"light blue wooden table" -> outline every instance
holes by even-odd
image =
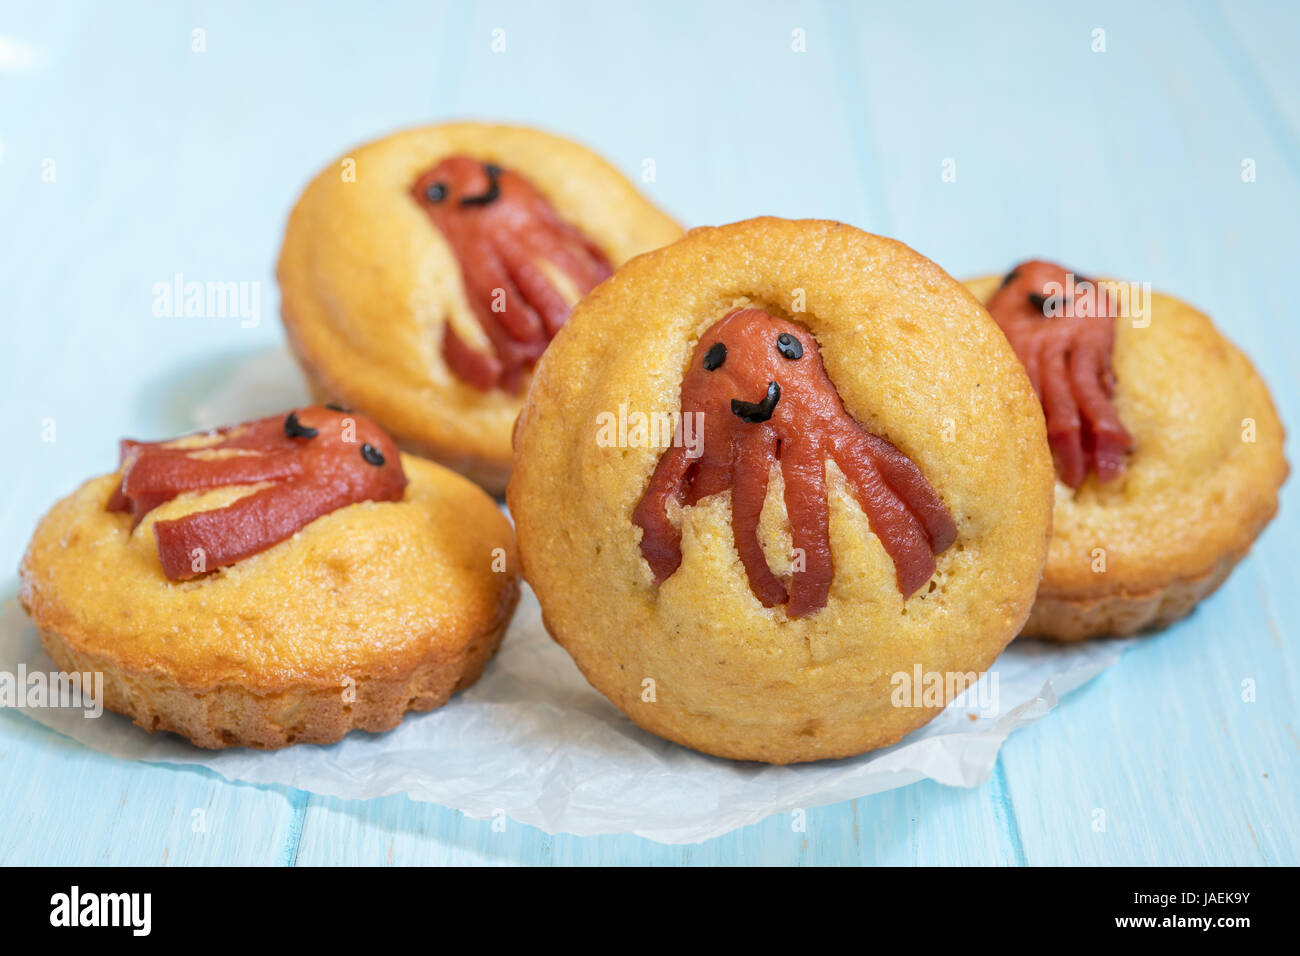
[[[15,568],[36,519],[54,499],[112,464],[119,435],[161,436],[189,427],[189,407],[240,362],[280,340],[273,268],[286,211],[311,174],[350,145],[403,125],[455,117],[496,118],[539,125],[584,140],[634,176],[653,158],[652,196],[689,224],[721,223],[762,213],[836,218],[903,239],[959,276],[996,271],[1031,253],[1058,258],[1084,270],[1145,280],[1203,306],[1259,366],[1292,429],[1300,428],[1295,273],[1300,257],[1300,7],[1293,3],[1102,3],[1054,13],[1019,4],[920,4],[618,3],[186,4],[9,3],[0,15],[0,387],[7,449],[0,509],[0,558]],[[91,752],[11,711],[0,712],[0,863],[332,863],[1300,863],[1300,770],[1297,540],[1300,493],[1292,480],[1280,516],[1224,588],[1189,620],[1137,645],[1119,664],[1006,745],[990,783],[972,792],[925,784],[809,812],[804,834],[780,816],[695,847],[665,847],[630,837],[573,839],[510,823],[505,830],[402,797],[359,803],[227,783],[206,772],[121,762]],[[193,279],[261,282],[261,321],[155,318],[151,287],[179,273]]]

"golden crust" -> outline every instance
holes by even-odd
[[[1149,314],[1135,320],[1126,314],[1117,320],[1113,364],[1116,376],[1115,404],[1136,444],[1123,477],[1103,486],[1091,475],[1077,492],[1057,480],[1053,536],[1037,600],[1023,635],[1061,641],[1075,641],[1098,636],[1126,636],[1173,622],[1218,587],[1276,513],[1278,490],[1290,471],[1283,451],[1284,431],[1267,388],[1246,357],[1221,336],[1208,317],[1177,299],[1156,293],[1151,295]],[[1002,277],[990,276],[965,283],[981,302],[990,299]]]
[[[518,598],[517,557],[509,522],[487,495],[468,481],[432,463],[403,455],[409,486],[400,502],[361,502],[320,517],[287,541],[199,580],[177,583],[166,579],[157,558],[153,522],[225,503],[248,491],[236,488],[182,496],[152,511],[133,532],[130,515],[104,510],[118,475],[98,476],[55,505],[37,527],[21,567],[20,602],[34,620],[49,655],[63,669],[104,673],[106,707],[126,714],[148,730],[171,730],[204,747],[280,747],[294,742],[331,743],[353,729],[390,730],[408,710],[430,710],[476,680],[500,641]]]
[[[516,465],[507,494],[519,537],[524,574],[538,595],[549,633],[568,650],[590,682],[645,729],[696,749],[725,757],[783,763],[847,756],[890,744],[936,715],[937,709],[893,706],[891,679],[919,664],[927,672],[966,674],[985,670],[1026,620],[1045,554],[1051,510],[1052,470],[1041,411],[1015,356],[985,311],[953,278],[904,245],[838,223],[767,218],[690,232],[679,242],[630,261],[580,304],[544,356],[515,430]],[[676,412],[686,362],[700,334],[730,309],[747,303],[804,324],[816,335],[828,373],[853,417],[912,457],[941,494],[958,524],[958,541],[939,557],[933,585],[903,602],[891,563],[833,464],[827,467],[835,574],[827,607],[805,619],[791,619],[755,600],[732,542],[729,494],[716,495],[682,512],[682,567],[657,588],[639,550],[640,531],[629,520],[660,454],[656,447],[602,447],[596,440],[598,414],[617,411]],[[777,573],[789,569],[789,539],[779,474],[775,470],[759,534]]]
[[[477,480],[493,493],[501,494],[511,465],[510,430],[523,398],[500,391],[484,392],[460,382],[446,366],[440,350],[443,323],[449,320],[468,343],[484,341],[467,301],[454,253],[407,192],[417,176],[450,154],[466,153],[522,172],[565,218],[591,237],[614,264],[678,238],[681,227],[644,198],[613,166],[580,145],[536,130],[474,123],[456,123],[408,130],[359,147],[321,172],[306,189],[290,216],[277,272],[281,289],[281,314],[293,349],[318,396],[354,407],[375,419],[405,448],[439,461]]]

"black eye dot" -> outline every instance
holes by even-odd
[[[323,406],[330,410],[340,413],[347,414],[352,410],[336,403],[327,403]]]
[[[445,184],[440,182],[434,182],[427,187],[426,191],[426,195],[429,200],[434,203],[440,202],[447,196],[447,188]]]
[[[780,353],[787,359],[796,360],[802,357],[803,353],[803,347],[800,341],[794,336],[788,333],[781,333],[777,338],[777,347]]]
[[[707,371],[713,371],[723,365],[727,356],[727,350],[725,345],[721,342],[717,342],[708,349],[703,359],[703,368]]]
[[[363,443],[361,447],[361,455],[369,464],[382,467],[385,463],[385,459],[382,453],[371,445],[367,443]]]

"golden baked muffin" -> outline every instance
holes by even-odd
[[[1023,634],[1063,642],[1098,636],[1124,636],[1173,623],[1219,586],[1277,511],[1277,492],[1289,472],[1283,452],[1284,433],[1268,391],[1246,357],[1220,335],[1209,318],[1183,302],[1128,282],[1079,276],[1054,263],[1037,260],[1022,263],[1007,274],[970,281],[968,287],[987,307],[1023,360],[1043,405],[1058,473],[1053,536],[1038,596]]]
[[[1014,354],[980,305],[942,269],[901,244],[836,222],[761,219],[692,231],[674,245],[635,258],[581,302],[542,359],[515,431],[516,465],[508,491],[526,577],[537,593],[550,634],[567,649],[589,681],[643,728],[715,756],[782,763],[848,756],[890,744],[929,720],[994,660],[1026,619],[1046,552],[1053,480],[1041,412]],[[899,691],[918,672],[943,683],[939,696],[922,701]]]
[[[463,477],[417,457],[402,455],[389,437],[361,415],[315,406],[275,417],[161,443],[123,442],[120,471],[92,479],[54,506],[37,528],[22,564],[20,597],[54,663],[67,672],[103,672],[105,707],[132,717],[142,728],[177,732],[199,746],[275,748],[298,742],[332,743],[354,728],[377,732],[397,726],[406,711],[430,711],[476,680],[498,645],[517,601],[516,552],[510,525],[490,497]]]
[[[318,399],[345,403],[372,417],[410,451],[434,459],[472,478],[495,495],[503,492],[511,463],[510,434],[532,367],[576,300],[628,258],[676,239],[682,230],[608,163],[582,146],[536,130],[474,123],[457,123],[409,130],[360,147],[322,171],[307,188],[290,215],[278,268],[282,317],[293,348]]]

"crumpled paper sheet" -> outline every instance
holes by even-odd
[[[115,713],[88,720],[80,710],[24,709],[28,716],[96,750],[123,758],[206,767],[233,781],[283,785],[351,800],[399,794],[457,809],[476,819],[501,814],[552,833],[632,833],[664,843],[690,843],[712,838],[777,813],[830,804],[895,788],[926,778],[954,786],[975,787],[988,780],[1002,743],[1013,730],[1042,718],[1064,696],[1116,662],[1130,642],[1093,642],[1062,646],[1015,641],[983,678],[982,684],[996,680],[996,696],[974,688],[897,745],[854,758],[785,767],[727,761],[690,751],[641,731],[587,683],[565,652],[546,636],[536,599],[527,587],[502,648],[478,683],[435,712],[407,717],[397,729],[379,736],[358,732],[331,746],[298,745],[276,752],[199,750],[174,735],[146,733]],[[262,354],[238,368],[223,387],[195,410],[196,427],[250,418],[306,403],[305,390],[288,354],[278,351]],[[0,614],[0,669],[14,674],[22,662],[29,672],[54,670],[30,622],[12,600]]]

